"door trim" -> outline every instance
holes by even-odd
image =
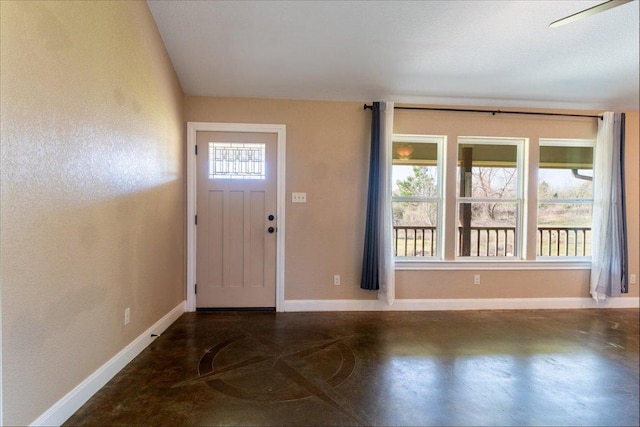
[[[191,312],[196,311],[196,296],[195,291],[196,269],[196,232],[195,217],[197,210],[197,174],[195,156],[196,136],[198,131],[261,133],[273,133],[277,135],[277,179],[276,212],[278,229],[276,239],[276,312],[284,311],[284,299],[285,281],[284,277],[285,265],[285,211],[286,199],[285,195],[286,173],[286,125],[282,124],[219,123],[215,122],[187,122],[187,252],[187,260],[186,271],[187,275],[186,292],[186,311]]]

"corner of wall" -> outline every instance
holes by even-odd
[[[34,426],[57,426],[62,424],[70,417],[110,380],[159,336],[185,312],[185,301],[183,301],[145,331],[108,361],[89,376],[30,424]]]

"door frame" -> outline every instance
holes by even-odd
[[[187,260],[186,271],[187,275],[186,290],[186,311],[191,312],[196,311],[196,295],[195,291],[196,275],[196,232],[195,217],[197,210],[197,172],[195,150],[197,131],[260,133],[271,133],[277,135],[277,181],[276,204],[277,231],[276,236],[276,312],[284,311],[285,269],[285,211],[286,199],[285,195],[286,173],[286,125],[282,124],[223,123],[215,122],[187,122],[187,220]]]

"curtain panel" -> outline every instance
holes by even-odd
[[[618,296],[628,292],[628,270],[626,214],[624,172],[625,114],[621,113],[606,112],[599,122],[594,164],[594,193],[592,235],[592,262],[590,282],[590,292],[595,301],[604,301],[610,296]]]
[[[392,188],[391,175],[391,157],[393,126],[393,103],[374,102],[372,109],[371,139],[367,207],[365,221],[365,236],[361,282],[361,289],[378,290],[378,298],[389,304],[393,304],[395,298],[394,269],[394,257],[392,249],[393,227],[392,222],[391,195]]]

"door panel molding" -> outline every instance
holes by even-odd
[[[187,122],[187,258],[186,311],[192,312],[196,310],[196,296],[195,292],[196,270],[196,232],[195,217],[197,210],[197,175],[195,148],[197,132],[202,131],[225,132],[266,133],[272,133],[277,135],[277,187],[276,192],[277,218],[278,228],[276,238],[276,311],[284,311],[284,301],[285,281],[284,277],[285,265],[285,237],[286,173],[286,125],[282,124],[219,123],[215,122]]]

